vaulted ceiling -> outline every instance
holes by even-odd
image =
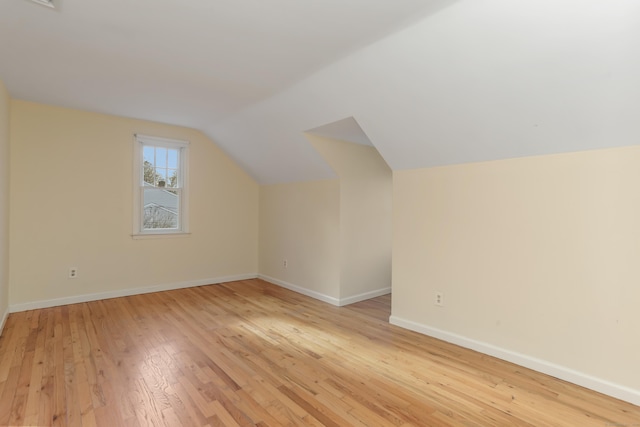
[[[640,5],[637,0],[333,0],[311,1],[287,0],[54,0],[55,10],[24,0],[0,1],[0,76],[14,98],[194,127],[207,134],[262,184],[327,178],[334,174],[303,136],[307,130],[374,145],[393,170],[635,144],[640,142]]]

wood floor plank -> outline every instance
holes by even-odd
[[[0,338],[2,357],[0,357],[0,383],[6,381],[9,375],[11,368],[21,366],[27,339],[30,334],[30,330],[29,326],[28,317],[17,312],[15,319],[12,313],[7,320],[3,334]]]
[[[388,324],[391,297],[386,295],[344,307],[335,307],[256,279],[10,314],[0,341],[0,425],[123,426],[354,426],[581,426],[630,425],[640,422],[640,408],[524,368]]]

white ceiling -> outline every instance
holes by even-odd
[[[307,130],[307,132],[326,137],[368,146],[373,146],[368,137],[353,117],[349,117],[344,119],[333,122]]]
[[[351,119],[379,151],[393,170],[634,144],[640,143],[640,3],[636,0],[332,0],[313,1],[285,0],[57,0],[57,11],[23,0],[0,0],[0,76],[14,98],[195,127],[206,133],[262,184],[333,177],[333,173],[304,137],[304,131],[320,127],[330,133]]]
[[[52,10],[26,0],[1,0],[0,5],[0,75],[14,97],[61,105],[198,127],[214,122],[286,87],[328,64],[408,23],[415,21],[446,2],[440,1],[408,0],[393,2],[386,0],[324,0],[320,1],[270,0],[53,0],[59,8]]]

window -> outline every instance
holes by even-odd
[[[134,162],[134,235],[180,234],[188,232],[187,202],[188,196],[187,190],[188,164],[188,142],[141,135],[135,135]]]

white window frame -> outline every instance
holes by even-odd
[[[134,139],[133,172],[133,229],[132,238],[175,237],[189,235],[189,217],[188,213],[189,199],[189,171],[188,167],[189,161],[189,141],[184,141],[145,135],[135,134]],[[143,152],[144,146],[162,147],[179,150],[178,179],[180,194],[178,206],[178,229],[143,229],[144,201],[144,163]]]

